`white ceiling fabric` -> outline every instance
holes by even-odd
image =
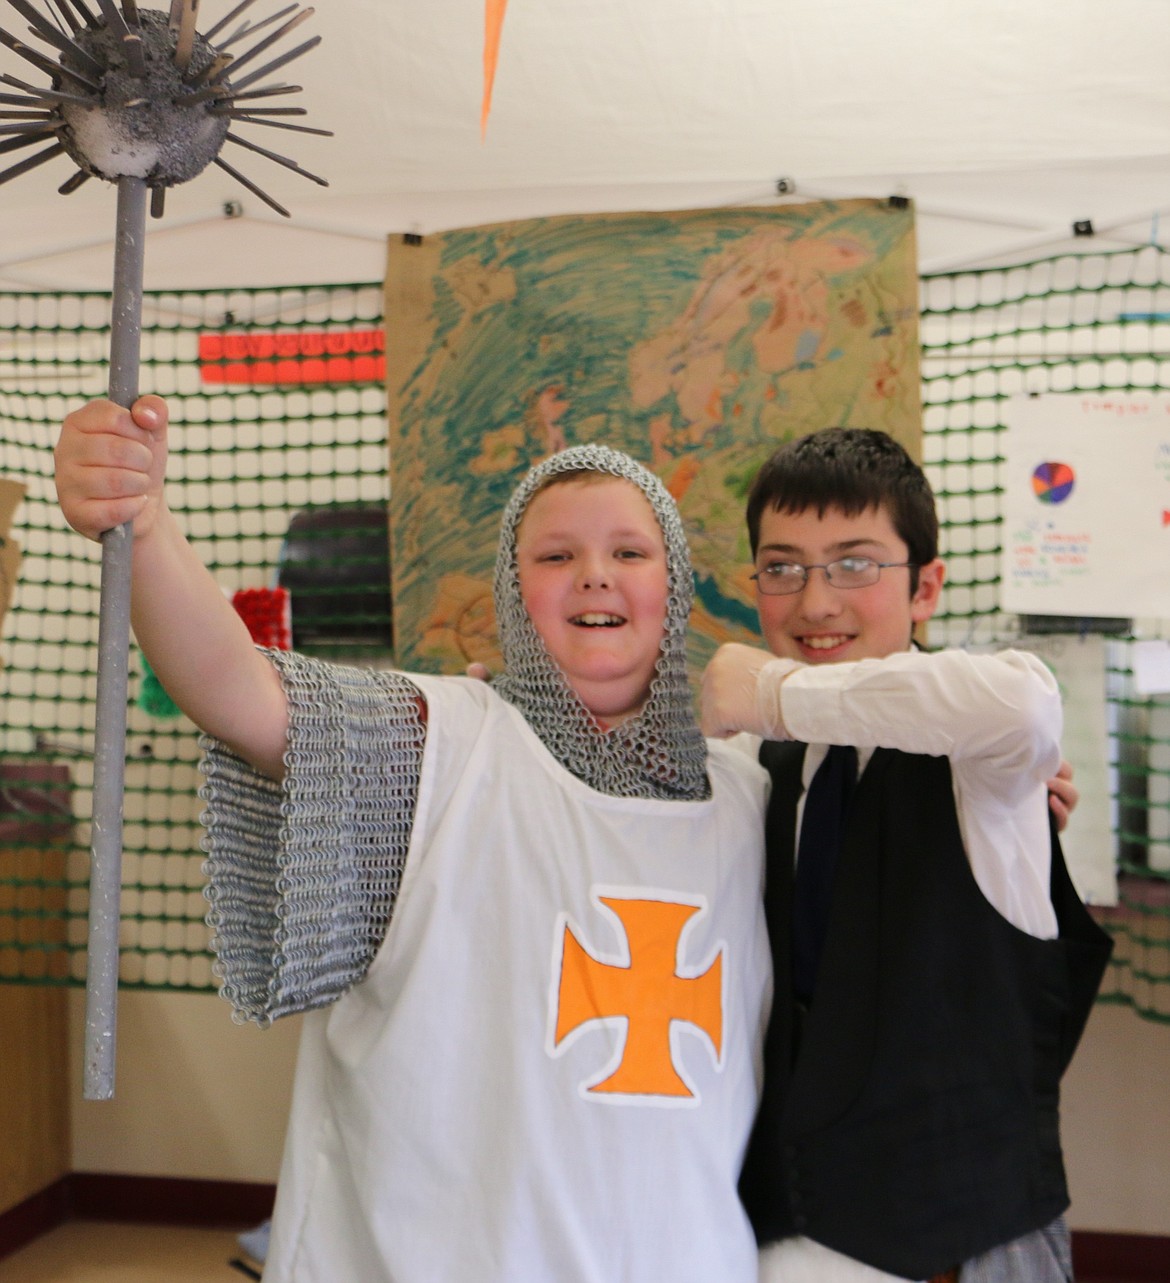
[[[215,168],[168,194],[166,218],[150,226],[146,284],[158,288],[376,279],[382,272],[385,235],[543,214],[768,202],[781,176],[796,180],[796,197],[906,194],[918,203],[920,255],[925,270],[1051,246],[1082,218],[1116,239],[1139,241],[1160,235],[1159,210],[1170,205],[1170,0],[817,0],[509,0],[487,140],[479,138],[483,42],[483,0],[318,0],[316,13],[295,37],[321,33],[324,43],[277,76],[303,84],[309,124],[335,130],[332,140],[249,126],[239,131],[330,179],[324,190],[236,147],[224,155],[292,211],[287,223]],[[61,158],[0,187],[0,287],[107,288],[115,201],[110,186],[92,181],[71,197],[56,194],[73,167]],[[39,85],[45,79],[8,49],[0,49],[0,69]],[[203,0],[200,26],[208,30],[231,6],[229,0]],[[25,21],[0,0],[0,26],[23,36]],[[226,201],[240,202],[244,218],[223,217]],[[271,0],[255,9],[261,16],[281,6]]]

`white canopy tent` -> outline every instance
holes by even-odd
[[[335,130],[333,139],[264,129],[259,140],[331,182],[319,188],[259,157],[237,152],[231,160],[292,211],[285,221],[217,168],[168,193],[166,217],[150,226],[146,256],[148,288],[375,280],[382,276],[385,235],[556,213],[709,206],[842,196],[907,195],[916,201],[922,271],[1049,253],[1071,240],[1073,223],[1091,220],[1100,247],[1160,238],[1159,213],[1170,206],[1170,0],[1031,0],[820,0],[509,0],[487,138],[480,137],[484,21],[483,0],[323,0],[301,33],[321,33],[324,43],[280,74],[305,87],[306,123]],[[115,199],[108,185],[92,181],[68,197],[55,190],[74,169],[63,157],[0,187],[0,289],[105,289],[109,284]],[[0,70],[41,84],[44,78],[7,48],[0,50]],[[199,25],[205,31],[231,8],[230,0],[204,0]],[[15,10],[0,2],[0,25],[21,36],[27,25]],[[781,178],[794,192],[777,196]]]

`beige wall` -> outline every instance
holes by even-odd
[[[1145,1021],[1126,1008],[1100,1004],[1093,1012],[1083,1042],[1065,1080],[1063,1099],[1063,1130],[1072,1201],[1070,1220],[1076,1229],[1170,1235],[1170,1026]]]
[[[119,993],[115,1093],[111,1101],[89,1102],[81,1099],[84,1028],[84,992],[70,992],[70,1054],[73,1097],[73,1167],[75,1171],[270,1183],[277,1180],[300,1024],[296,1017],[281,1021],[267,1031],[233,1024],[229,1005],[214,995],[176,994],[129,990]]]
[[[84,1023],[84,994],[71,993],[71,1059],[73,1063],[73,1157],[75,1170],[263,1182],[276,1180],[290,1093],[299,1022],[283,1020],[266,1032],[232,1024],[227,1005],[215,996],[129,992],[120,994],[116,1096],[110,1103],[80,1100],[80,1056]],[[1099,1006],[1094,1012],[1064,1089],[1064,1133],[1073,1201],[1070,1219],[1076,1229],[1170,1235],[1170,1029],[1143,1020],[1124,1007]]]

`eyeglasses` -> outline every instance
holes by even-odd
[[[866,556],[851,556],[821,564],[805,565],[780,561],[768,563],[750,577],[756,582],[759,593],[766,595],[790,595],[800,592],[808,582],[809,572],[814,569],[823,569],[827,581],[833,588],[848,590],[870,586],[878,582],[882,570],[887,568],[916,567],[916,562],[882,563]]]

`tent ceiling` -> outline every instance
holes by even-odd
[[[510,0],[487,139],[479,136],[483,0],[322,0],[306,31],[323,34],[323,44],[281,75],[304,85],[310,124],[335,130],[332,140],[251,127],[242,132],[331,180],[324,190],[236,148],[230,159],[294,212],[286,223],[217,169],[169,193],[167,217],[151,226],[147,252],[148,286],[177,287],[378,278],[389,231],[418,231],[548,213],[768,202],[780,177],[795,178],[798,197],[907,194],[919,203],[920,254],[925,269],[1053,246],[1082,218],[1126,241],[1158,236],[1158,211],[1170,208],[1170,17],[1169,0],[1033,0],[825,0],[813,5],[784,0]],[[55,192],[72,168],[61,158],[0,188],[0,287],[107,288],[114,203],[108,186],[91,182],[69,198]],[[0,48],[0,69],[41,84],[40,74]],[[207,28],[230,8],[229,0],[203,0],[201,26]],[[0,0],[0,25],[21,34],[24,20]],[[228,200],[243,206],[243,218],[223,217]]]

